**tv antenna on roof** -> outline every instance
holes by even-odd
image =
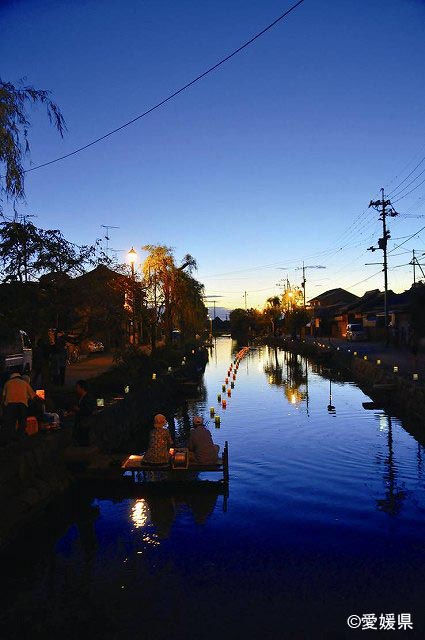
[[[216,302],[218,301],[217,298],[221,298],[225,296],[220,295],[210,296],[204,296],[206,295],[202,296],[203,299],[208,302],[212,302],[213,304],[214,316],[214,320],[216,317]]]
[[[109,241],[110,239],[109,234],[109,230],[112,229],[118,229],[121,227],[109,225],[103,225],[103,224],[100,226],[106,229],[106,232],[104,237],[106,240],[106,251],[105,251],[107,259],[109,256]]]

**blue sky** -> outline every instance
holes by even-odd
[[[199,261],[198,275],[208,294],[220,296],[220,306],[244,306],[243,291],[248,291],[248,306],[261,305],[266,298],[279,292],[276,283],[287,274],[294,285],[301,280],[299,265],[324,265],[326,269],[307,269],[307,297],[339,285],[359,294],[384,285],[381,273],[353,287],[381,269],[363,263],[379,261],[381,253],[365,251],[378,240],[381,231],[376,212],[366,206],[383,185],[388,192],[402,181],[425,154],[424,117],[425,3],[418,0],[306,0],[298,9],[245,51],[165,106],[107,140],[67,160],[27,174],[27,203],[19,210],[36,215],[39,226],[60,227],[71,241],[90,242],[103,234],[102,223],[121,227],[111,232],[111,247],[122,250],[154,243],[172,245],[178,258],[189,252]],[[67,121],[68,131],[63,141],[50,127],[41,109],[32,111],[31,161],[34,165],[67,153],[141,113],[222,58],[280,15],[291,3],[274,0],[156,1],[44,0],[17,0],[0,3],[0,53],[2,79],[17,83],[23,76],[34,86],[51,90]],[[389,286],[398,292],[411,284],[412,268],[397,266],[409,262],[411,248],[425,253],[425,232],[391,253]],[[391,221],[391,250],[425,224],[425,219],[400,217]],[[395,204],[399,212],[425,216],[425,184]],[[399,190],[419,174],[424,162]]]

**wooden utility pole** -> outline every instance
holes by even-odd
[[[384,188],[381,188],[381,199],[376,201],[371,201],[368,207],[372,207],[381,212],[380,213],[380,220],[382,220],[383,226],[383,236],[378,241],[378,247],[370,247],[367,249],[373,252],[378,249],[383,251],[384,290],[384,313],[385,335],[386,346],[389,345],[388,308],[387,296],[388,292],[388,279],[387,256],[387,247],[388,241],[391,236],[386,226],[386,216],[394,217],[399,214],[392,208],[391,200],[385,200],[384,192]]]

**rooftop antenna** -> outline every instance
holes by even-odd
[[[103,225],[102,223],[101,227],[106,229],[105,237],[106,241],[106,251],[105,251],[107,259],[109,256],[109,241],[110,239],[109,234],[109,230],[112,229],[118,229],[121,227],[109,225]]]
[[[221,298],[225,296],[220,295],[216,295],[214,296],[202,296],[203,299],[208,302],[213,302],[213,307],[214,313],[213,318],[215,321],[216,315],[216,302],[218,301],[217,298]]]

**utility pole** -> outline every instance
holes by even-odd
[[[386,226],[386,216],[394,217],[399,214],[393,209],[390,200],[385,200],[384,192],[384,188],[381,188],[381,200],[374,201],[370,201],[369,207],[373,207],[380,212],[380,220],[382,220],[383,226],[383,235],[378,241],[378,247],[370,247],[367,249],[373,252],[378,249],[383,251],[384,290],[384,312],[385,334],[386,346],[389,346],[388,306],[387,298],[388,296],[388,279],[387,256],[387,247],[388,241],[391,236]]]
[[[306,308],[306,283],[305,270],[308,269],[325,269],[326,267],[322,265],[309,265],[305,266],[304,261],[303,262],[302,267],[299,267],[295,270],[301,270],[302,268],[302,273],[303,277],[301,285],[303,290],[303,303],[304,311]]]
[[[247,291],[244,292],[245,306],[245,311],[247,311]]]
[[[415,251],[413,248],[412,252],[413,256],[412,256],[413,274],[413,283],[415,286],[416,282],[416,273],[415,269],[416,265],[415,260]]]
[[[413,285],[417,284],[416,283],[416,267],[420,267],[419,268],[422,274],[422,277],[425,278],[425,273],[420,262],[415,254],[416,249],[415,251],[413,248],[412,253],[412,259],[409,264],[413,266]],[[425,255],[423,252],[421,256]]]

